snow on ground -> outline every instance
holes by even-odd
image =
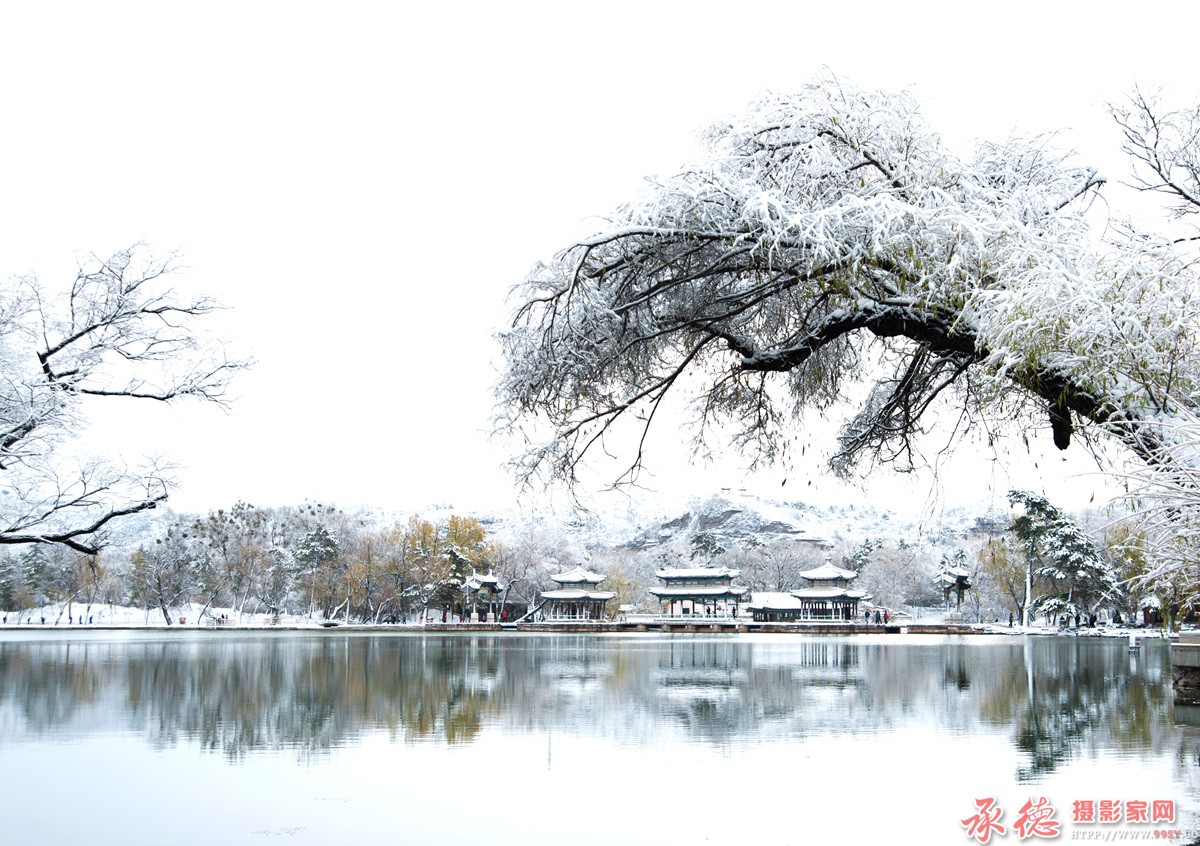
[[[80,629],[127,628],[168,629],[160,609],[143,609],[124,606],[74,603],[70,606],[48,605],[21,611],[0,612],[0,628],[33,628]],[[318,628],[327,622],[325,618],[292,614],[244,613],[228,608],[209,608],[194,603],[172,610],[171,629],[274,628]],[[959,623],[989,634],[1018,635],[1061,635],[1095,637],[1146,638],[1175,637],[1155,628],[1134,628],[1110,625],[1062,629],[1056,626],[1034,624],[1026,627],[1016,623],[1010,627],[1002,622],[989,623]],[[910,619],[897,622],[902,627],[909,624],[938,625],[947,621],[939,609],[915,609],[919,612]],[[379,624],[380,629],[420,628],[421,624],[415,615],[407,624]],[[352,623],[357,629],[370,624]],[[345,620],[336,620],[339,625],[346,625]]]
[[[117,605],[73,603],[69,606],[52,604],[17,612],[0,612],[0,625],[10,626],[107,627],[167,628],[167,623],[160,609],[143,609]],[[208,608],[199,604],[192,603],[171,610],[171,627],[209,628],[227,625],[243,627],[318,626],[322,619],[298,615],[273,615],[265,613],[239,613],[233,608]]]

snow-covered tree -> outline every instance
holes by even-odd
[[[1014,518],[1011,529],[1021,545],[1027,564],[1025,616],[1023,623],[1027,625],[1030,614],[1045,614],[1052,618],[1062,615],[1088,617],[1103,603],[1118,598],[1120,591],[1118,578],[1084,530],[1043,496],[1026,491],[1013,490],[1008,495],[1010,503],[1020,508],[1020,513]],[[1035,577],[1041,580],[1042,590],[1035,600],[1032,594]]]
[[[643,430],[652,425],[668,396],[683,392],[694,402],[698,450],[731,443],[758,461],[785,460],[793,422],[803,409],[828,410],[851,382],[883,372],[858,412],[843,426],[833,468],[846,474],[866,460],[912,465],[932,402],[953,398],[968,419],[1048,421],[1055,445],[1065,449],[1080,428],[1113,435],[1152,468],[1193,467],[1199,451],[1183,445],[1169,424],[1200,392],[1200,312],[1190,243],[1142,230],[1092,226],[1088,210],[1105,183],[1095,170],[1054,149],[1047,138],[1011,138],[962,155],[947,148],[909,94],[862,90],[829,76],[790,94],[763,95],[744,115],[709,129],[706,157],[614,212],[607,227],[533,269],[519,290],[513,325],[500,336],[507,362],[498,386],[500,429],[519,432],[529,445],[516,470],[527,481],[541,474],[574,483],[585,455],[630,444],[625,481],[635,480],[642,463]],[[1152,129],[1118,113],[1130,133],[1129,152],[1153,164],[1147,180],[1195,210],[1195,159],[1155,157],[1166,145],[1136,141]],[[1181,134],[1180,150],[1191,151],[1196,135]]]
[[[272,551],[275,547],[278,522],[270,511],[239,501],[230,508],[211,511],[206,517],[194,521],[190,530],[191,537],[206,547],[206,558],[219,582],[220,591],[239,616],[245,612],[247,602],[261,593],[261,589],[274,562]]]
[[[842,557],[843,565],[860,571],[860,578],[855,583],[856,587],[867,592],[872,602],[879,606],[895,609],[913,605],[922,606],[936,605],[941,599],[941,592],[933,585],[931,565],[926,552],[902,540],[885,542],[876,540],[862,546],[852,555]],[[806,570],[820,562],[814,561]]]
[[[486,570],[491,551],[486,540],[486,529],[474,518],[452,515],[448,519],[439,533],[441,540],[440,554],[445,562],[444,576],[441,587],[432,601],[446,608],[463,602],[467,592],[467,582],[474,573]]]
[[[842,554],[842,567],[861,573],[872,563],[872,554],[883,546],[882,542],[877,539],[868,539],[863,541],[851,552]]]
[[[190,397],[222,404],[229,380],[245,363],[227,359],[221,345],[199,332],[196,323],[216,307],[209,299],[181,299],[163,285],[177,261],[146,258],[144,249],[135,246],[105,259],[92,258],[81,265],[74,281],[61,292],[44,286],[35,276],[18,277],[0,291],[0,473],[7,494],[0,501],[0,544],[57,543],[90,555],[101,546],[101,533],[112,520],[152,508],[166,498],[170,481],[162,469],[154,466],[131,470],[78,449],[78,435],[86,415],[86,402],[169,401]]]
[[[51,568],[49,548],[44,546],[36,545],[27,547],[20,554],[18,567],[20,578],[28,593],[32,603],[39,604],[46,601]]]
[[[1116,610],[1122,621],[1133,621],[1143,605],[1143,598],[1155,594],[1153,580],[1147,578],[1150,567],[1147,555],[1145,532],[1137,529],[1138,517],[1132,517],[1111,525],[1105,533],[1104,540],[1105,554],[1124,589],[1116,604]]]
[[[18,592],[21,586],[17,570],[17,565],[13,556],[7,553],[0,553],[0,609],[7,610],[18,608]]]
[[[725,554],[727,549],[715,533],[707,531],[701,531],[692,536],[690,544],[691,546],[690,559],[694,561],[699,560],[702,565],[711,566],[715,560]]]
[[[824,547],[816,544],[796,542],[793,538],[777,537],[765,542],[752,536],[728,559],[728,565],[741,572],[738,583],[755,591],[783,592],[807,586],[799,573],[819,567],[826,559],[829,553]]]
[[[173,623],[171,610],[189,601],[197,586],[197,569],[194,565],[194,551],[183,536],[183,530],[177,525],[169,526],[163,537],[156,539],[153,545],[140,546],[130,557],[129,580],[132,600],[148,609],[153,606],[159,610],[168,626]]]
[[[1165,328],[1173,326],[1178,339],[1172,354],[1164,354],[1159,368],[1169,375],[1162,388],[1163,399],[1156,418],[1157,438],[1148,468],[1134,468],[1130,499],[1134,512],[1139,562],[1133,584],[1159,597],[1170,596],[1186,605],[1196,598],[1200,577],[1197,563],[1200,550],[1200,416],[1195,389],[1189,383],[1195,372],[1195,319],[1191,312],[1177,308],[1148,318]],[[1157,243],[1156,250],[1195,256],[1194,249],[1200,241],[1195,218],[1200,212],[1200,105],[1182,109],[1169,109],[1139,90],[1123,105],[1111,111],[1123,134],[1124,149],[1136,166],[1135,181],[1142,191],[1163,199],[1175,227],[1165,245]],[[1173,382],[1174,373],[1180,373],[1180,382]]]
[[[491,554],[490,547],[486,540],[486,530],[476,519],[454,515],[442,524],[436,524],[415,516],[411,517],[401,539],[404,557],[411,569],[412,594],[420,604],[422,620],[426,619],[431,607],[439,607],[446,611],[463,600],[463,586],[474,572],[486,570]]]
[[[308,589],[309,597],[309,613],[313,614],[319,601],[328,616],[335,598],[339,594],[335,572],[342,548],[338,538],[321,522],[301,536],[293,557],[301,570],[301,576]]]

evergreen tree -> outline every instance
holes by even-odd
[[[3,552],[0,556],[0,609],[5,611],[12,610],[17,610],[17,598],[18,578],[16,565],[11,555]]]
[[[294,557],[309,590],[309,602],[310,614],[314,612],[317,602],[321,601],[328,615],[337,591],[337,581],[336,566],[341,550],[340,542],[323,524],[319,524],[300,538]]]
[[[1011,530],[1019,541],[1027,562],[1027,597],[1031,596],[1035,577],[1042,580],[1046,591],[1035,600],[1026,602],[1026,624],[1030,613],[1047,615],[1052,618],[1059,615],[1087,617],[1103,602],[1118,595],[1120,590],[1117,578],[1086,533],[1073,521],[1044,497],[1030,492],[1013,490],[1008,495],[1010,504],[1023,506],[1023,512],[1013,520]]]
[[[25,549],[21,554],[18,565],[21,579],[28,591],[32,604],[41,605],[46,601],[46,589],[49,578],[50,564],[48,550],[42,545],[34,545]]]
[[[876,539],[866,539],[851,555],[843,555],[843,567],[861,573],[869,564],[872,553],[881,547],[883,543]]]
[[[727,550],[714,533],[705,531],[695,534],[691,540],[691,560],[701,559],[705,563],[709,565],[717,558],[726,553]]]

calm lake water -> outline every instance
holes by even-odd
[[[1155,639],[1133,653],[1124,640],[1110,638],[743,635],[615,635],[103,632],[0,633],[0,836],[5,843],[200,844],[399,844],[979,843],[964,824],[988,797],[1007,833],[993,829],[991,843],[1038,841],[1037,829],[1013,825],[1030,799],[1061,823],[1059,840],[1133,836],[1187,843],[1200,835],[1200,732],[1172,707],[1167,646]],[[1173,822],[1076,822],[1072,813],[1104,808],[1173,807]]]

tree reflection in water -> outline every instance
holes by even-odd
[[[660,740],[663,732],[718,746],[831,733],[863,734],[917,725],[966,736],[983,731],[1006,730],[1026,758],[1018,780],[1035,780],[1076,756],[1107,749],[1122,752],[1177,747],[1182,778],[1195,779],[1196,735],[1173,724],[1166,650],[1150,643],[1132,656],[1122,640],[1093,638],[976,638],[749,636],[642,636],[423,634],[379,635],[323,632],[311,634],[27,635],[0,638],[0,742],[108,731],[134,732],[158,748],[189,742],[237,760],[256,750],[294,749],[302,760],[382,731],[398,743],[466,744],[486,730],[530,733],[565,727],[625,746]]]

